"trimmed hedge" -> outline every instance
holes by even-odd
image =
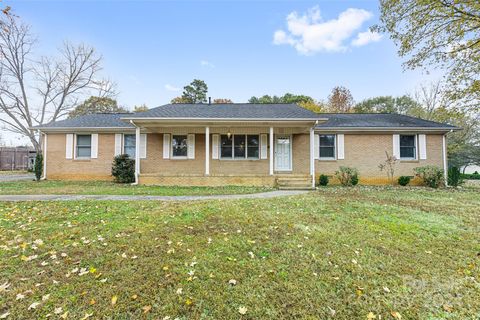
[[[480,174],[476,173],[478,174],[472,173],[474,174],[460,174],[460,176],[462,179],[471,180],[480,180]]]
[[[135,160],[130,158],[128,154],[123,154],[115,157],[112,166],[112,175],[115,181],[119,183],[131,183],[135,182]]]
[[[327,175],[322,174],[321,176],[320,174],[319,181],[319,185],[322,186],[327,186],[329,182],[329,179]]]
[[[400,176],[398,179],[398,184],[402,186],[405,186],[409,184],[411,180],[411,177],[409,176]]]

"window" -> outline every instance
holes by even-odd
[[[228,135],[221,135],[220,154],[222,159],[259,159],[259,149],[260,145],[259,140],[259,135],[231,135],[229,138]]]
[[[124,137],[124,141],[123,152],[124,154],[128,154],[130,158],[135,159],[136,157],[136,135],[134,134],[125,134]]]
[[[320,135],[319,138],[320,158],[323,159],[335,159],[335,135]]]
[[[416,136],[414,135],[400,135],[400,158],[403,159],[416,159]]]
[[[91,156],[91,135],[76,135],[76,157],[79,158],[90,158]]]
[[[188,146],[187,139],[187,135],[172,135],[172,156],[175,157],[182,158],[187,157],[187,150]]]

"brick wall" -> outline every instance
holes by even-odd
[[[66,136],[64,133],[60,134],[49,133],[47,139],[47,156],[46,165],[47,179],[60,180],[112,180],[111,173],[111,167],[114,156],[115,140],[114,134],[104,134],[100,133],[98,137],[98,159],[79,160],[73,159],[66,159]]]
[[[385,151],[392,155],[393,149],[393,141],[392,134],[345,134],[344,148],[345,148],[345,160],[317,160],[315,166],[317,176],[321,174],[332,175],[341,166],[355,167],[359,170],[361,184],[380,184],[389,183],[385,172],[381,172],[378,167],[380,163],[384,162],[386,158]],[[401,161],[396,165],[395,176],[414,176],[413,168],[421,166],[434,165],[443,168],[442,134],[432,134],[426,136],[427,146],[427,160]]]
[[[141,160],[141,183],[149,183],[198,185],[245,184],[260,185],[272,185],[274,181],[269,175],[269,160],[214,160],[210,158],[210,177],[204,177],[205,169],[205,134],[195,134],[195,159],[163,159],[163,133],[147,135],[147,158]],[[316,160],[315,167],[317,176],[321,174],[333,175],[339,166],[349,166],[357,168],[360,173],[360,184],[378,184],[387,183],[386,174],[378,169],[378,165],[385,160],[385,151],[392,153],[393,145],[392,134],[345,134],[345,159],[330,161]],[[111,166],[114,155],[115,137],[113,133],[99,133],[98,159],[85,160],[65,159],[66,135],[50,133],[48,137],[47,163],[47,179],[90,180],[111,180]],[[413,176],[413,168],[425,165],[443,166],[442,153],[442,134],[427,135],[427,160],[402,161],[397,165],[396,176],[405,175]],[[308,175],[310,170],[309,153],[309,134],[294,134],[292,140],[293,174]]]

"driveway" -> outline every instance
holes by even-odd
[[[17,173],[19,174],[13,173],[7,173],[9,174],[0,173],[0,182],[16,181],[25,180],[33,180],[34,178],[34,174],[32,173]]]
[[[67,201],[90,200],[100,200],[141,201],[145,200],[166,201],[188,201],[228,199],[262,199],[280,197],[304,194],[309,191],[295,190],[279,190],[277,191],[249,194],[225,195],[195,196],[152,196],[130,195],[0,195],[0,201]]]

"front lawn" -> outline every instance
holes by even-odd
[[[329,319],[422,319],[478,319],[480,315],[480,198],[477,191],[448,191],[444,190],[357,187],[353,188],[327,188],[304,195],[287,198],[197,202],[100,202],[96,201],[0,203],[0,316],[9,313],[8,319],[64,318],[119,319]]]
[[[242,194],[262,192],[273,190],[271,188],[261,187],[235,186],[209,187],[187,187],[175,186],[171,187],[159,186],[154,186],[122,184],[104,181],[64,181],[46,180],[44,181],[28,181],[0,182],[0,194],[8,195],[23,194],[64,194],[95,195],[154,195],[163,196],[206,195],[229,194]]]

